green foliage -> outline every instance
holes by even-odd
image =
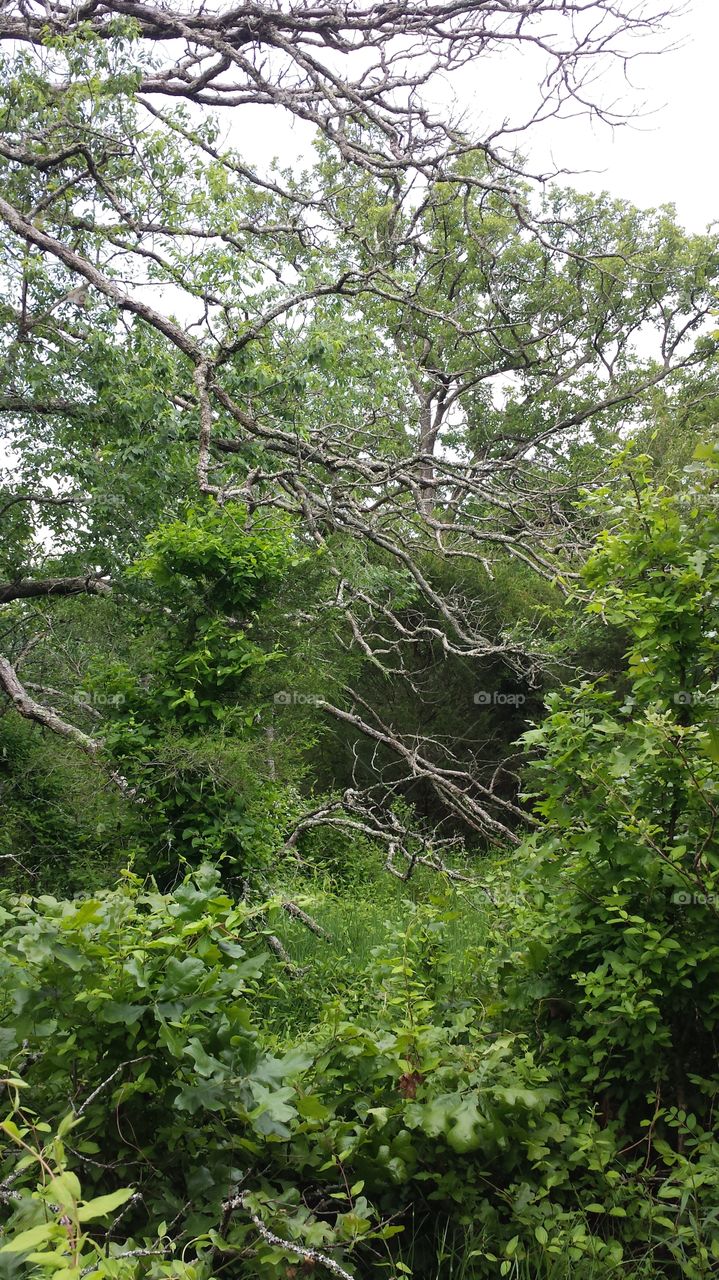
[[[717,741],[717,635],[714,623],[719,587],[718,528],[713,506],[719,458],[710,450],[701,452],[682,489],[674,494],[639,487],[611,510],[611,523],[585,573],[592,592],[587,606],[627,633],[628,690],[626,695],[588,683],[550,698],[548,719],[525,736],[525,742],[543,752],[533,771],[536,807],[548,824],[537,839],[537,860],[532,865],[533,886],[554,905],[535,938],[529,968],[537,969],[533,993],[540,1003],[557,999],[566,1013],[560,1029],[551,1033],[580,1079],[613,1099],[612,1106],[632,1115],[653,1088],[676,1102],[702,1091],[700,1079],[710,1074],[719,1015],[716,996],[717,914],[717,863],[714,833],[719,785]]]
[[[105,746],[140,797],[137,834],[140,844],[135,865],[162,877],[173,876],[183,856],[195,864],[205,858],[224,862],[234,875],[263,865],[279,846],[297,799],[289,780],[270,782],[263,767],[268,749],[260,722],[268,696],[258,683],[267,667],[282,658],[278,643],[265,643],[260,614],[303,558],[287,522],[277,518],[246,524],[242,507],[210,505],[154,531],[129,576],[150,587],[144,620],[122,661],[95,663],[88,685],[90,690],[105,691]]]
[[[211,869],[203,869],[166,896],[128,876],[121,888],[71,903],[4,899],[2,1055],[7,1065],[2,1186],[10,1189],[0,1271],[10,1254],[33,1250],[31,1263],[76,1273],[91,1264],[107,1275],[211,1277],[231,1265],[236,1275],[279,1280],[310,1249],[324,1250],[353,1275],[436,1277],[450,1264],[476,1280],[503,1275],[581,1278],[605,1275],[709,1277],[716,1246],[713,1211],[719,1174],[712,1132],[695,1114],[654,1101],[646,1144],[638,1153],[618,1123],[604,1123],[583,1089],[530,1026],[524,1030],[501,1028],[501,1013],[488,1000],[494,910],[485,895],[452,892],[412,904],[407,900],[370,954],[348,953],[344,985],[337,978],[313,1029],[296,1016],[279,1037],[275,1009],[289,983],[324,983],[321,969],[293,979],[267,954],[265,909],[232,903]],[[456,929],[470,907],[475,946],[458,951]],[[508,880],[498,870],[491,890],[498,895]],[[276,1237],[273,1244],[260,1234],[251,1214]]]
[[[325,1244],[349,1250],[358,1242],[390,1241],[397,1231],[362,1194],[361,1178],[347,1171],[368,1165],[375,1183],[392,1164],[408,1134],[389,1150],[380,1132],[383,1127],[352,1094],[350,1081],[363,1082],[368,1102],[388,1097],[399,1119],[409,1093],[402,1089],[403,1072],[430,1067],[442,1042],[442,1031],[412,1027],[418,1015],[430,1011],[424,983],[406,956],[399,987],[408,1015],[378,1053],[370,1035],[349,1023],[336,1002],[314,1039],[297,1042],[284,1053],[272,1032],[272,975],[258,982],[269,961],[263,945],[262,912],[234,904],[220,888],[218,872],[204,867],[169,895],[160,895],[129,875],[121,888],[77,901],[7,899],[3,909],[2,1048],[12,1109],[4,1123],[3,1186],[13,1186],[5,1251],[36,1250],[31,1259],[76,1274],[93,1254],[144,1251],[166,1253],[183,1242],[206,1276],[216,1256],[235,1255],[255,1232],[248,1219],[231,1226],[222,1205],[234,1186],[252,1179],[246,1203],[302,1249]],[[280,1276],[295,1251],[261,1246],[242,1274]],[[378,962],[377,974],[387,985],[387,1020],[395,1021],[396,961],[392,954]],[[431,913],[423,926],[404,930],[403,950],[425,944],[437,929]],[[121,1247],[112,1226],[78,1230],[123,1204]],[[450,1150],[458,1147],[463,1120],[452,1112]],[[312,1196],[321,1191],[315,1214],[307,1210],[301,1190]],[[81,1186],[70,1164],[83,1170]],[[130,1200],[122,1179],[134,1187]]]
[[[529,843],[518,868],[514,916],[500,943],[497,967],[501,1008],[524,1025],[532,1018],[543,1060],[554,1063],[572,1097],[584,1097],[627,1156],[615,1213],[635,1217],[635,1250],[673,1224],[675,1235],[655,1248],[652,1274],[708,1276],[718,1253],[716,1151],[710,1137],[717,1092],[716,1045],[718,1034],[719,892],[715,831],[719,784],[716,603],[719,596],[716,508],[717,450],[699,447],[680,487],[656,491],[633,475],[624,495],[600,494],[608,526],[586,568],[587,607],[626,635],[627,684],[618,691],[599,681],[552,695],[546,720],[523,736],[526,745],[541,753],[531,772],[531,793],[544,825]]]
[[[97,887],[112,882],[126,859],[126,850],[131,828],[118,795],[98,790],[97,781],[77,753],[69,753],[53,738],[41,740],[28,723],[8,718],[4,719],[0,753],[0,801],[3,817],[0,829],[0,862],[4,888],[52,890],[64,896],[89,883]]]
[[[164,120],[136,103],[140,81],[156,75],[133,20],[102,20],[102,38],[73,20],[43,33],[39,56],[19,48],[2,57],[3,191],[35,238],[5,230],[0,335],[10,468],[0,476],[0,578],[109,574],[112,600],[42,597],[4,605],[3,637],[28,689],[97,739],[90,759],[2,708],[0,970],[0,1277],[98,1275],[109,1280],[284,1280],[325,1267],[317,1248],[352,1275],[427,1280],[708,1280],[719,1263],[719,1157],[714,1135],[719,1076],[718,448],[701,444],[680,484],[671,475],[716,414],[717,338],[704,332],[719,274],[716,236],[685,236],[668,208],[643,213],[622,201],[552,188],[537,202],[524,182],[466,148],[446,181],[417,186],[410,171],[354,167],[324,141],[311,172],[256,180],[213,120],[175,102]],[[367,785],[375,815],[439,836],[462,862],[453,882],[418,866],[406,883],[381,875],[392,841],[375,841],[351,797]],[[490,862],[461,800],[514,801],[523,786],[537,826],[511,859]],[[192,360],[208,360],[214,500],[196,499],[198,407]],[[179,298],[183,341],[116,304],[115,283],[133,298]],[[68,256],[41,250],[37,231],[58,238],[106,277],[77,298]],[[610,483],[576,501],[637,426],[653,459],[622,453]],[[330,796],[338,823],[352,809],[350,835],[331,824],[288,838],[309,808],[318,813]],[[356,716],[324,722],[322,701],[357,710],[391,731],[358,733]],[[595,541],[574,599],[559,597],[589,542]],[[345,120],[347,142],[372,138],[367,122]],[[329,936],[288,915],[288,894]],[[549,689],[546,717],[513,747]]]
[[[163,591],[164,597],[177,606],[186,605],[195,612],[238,612],[243,615],[256,609],[280,583],[289,570],[299,564],[300,556],[292,554],[290,524],[276,517],[248,525],[246,511],[236,504],[189,510],[184,519],[159,528],[148,537],[146,554],[137,564],[135,572],[153,580]]]
[[[191,1236],[200,1223],[220,1222],[220,1202],[237,1171],[264,1144],[278,1143],[289,1135],[287,1120],[298,1114],[286,1101],[294,1092],[284,1083],[303,1065],[301,1057],[276,1058],[259,1043],[251,1012],[251,995],[268,956],[249,909],[235,905],[220,889],[218,873],[206,868],[165,898],[128,875],[122,888],[71,904],[48,898],[12,901],[3,912],[4,947],[1,960],[3,1000],[2,1055],[21,1079],[30,1110],[23,1109],[23,1124],[40,1133],[33,1117],[39,1111],[61,1125],[64,1146],[50,1145],[55,1166],[62,1171],[66,1158],[82,1168],[85,1198],[114,1194],[121,1169],[127,1171],[137,1192],[128,1213],[130,1229],[148,1230],[148,1213],[155,1223],[181,1218]],[[18,1134],[5,1126],[11,1144],[4,1154],[21,1198],[11,1203],[13,1232],[43,1222],[43,1207],[35,1191],[36,1161],[17,1162],[12,1150]],[[51,1189],[43,1199],[59,1199]],[[61,1122],[66,1115],[78,1123]]]

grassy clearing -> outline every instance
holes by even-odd
[[[279,902],[267,914],[268,927],[281,939],[295,966],[302,972],[302,978],[285,981],[286,1002],[276,1003],[277,1030],[306,1031],[313,1025],[327,1001],[336,997],[365,998],[368,992],[362,984],[362,975],[368,972],[387,939],[409,923],[414,907],[423,903],[441,903],[444,921],[443,954],[450,957],[450,968],[458,992],[470,985],[477,955],[487,935],[492,907],[484,892],[472,886],[454,884],[429,873],[405,884],[384,874],[338,894],[322,883],[308,887],[307,880],[287,885],[283,896],[295,901],[322,926],[328,937],[322,938],[286,914]]]

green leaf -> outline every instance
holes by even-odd
[[[164,1000],[195,992],[207,972],[206,966],[196,957],[189,956],[182,960],[172,957],[167,961],[165,972],[165,979],[158,991],[158,999]]]
[[[102,919],[103,909],[101,901],[91,899],[85,901],[70,914],[61,921],[60,926],[63,930],[82,929],[87,923],[94,923]]]
[[[80,1183],[76,1175],[69,1170],[54,1177],[47,1183],[45,1190],[47,1198],[58,1203],[62,1207],[73,1211],[82,1194]]]
[[[80,1123],[82,1119],[71,1112],[65,1115],[61,1120],[57,1129],[57,1137],[62,1138]]]
[[[134,1194],[134,1188],[121,1188],[114,1192],[98,1197],[86,1202],[79,1207],[77,1214],[78,1220],[83,1223],[108,1215],[127,1202]]]
[[[63,1232],[56,1223],[50,1222],[29,1229],[9,1240],[0,1247],[0,1254],[14,1252],[28,1252],[43,1242],[58,1238]]]
[[[101,1020],[109,1024],[120,1023],[129,1027],[137,1023],[148,1006],[110,1000],[103,1003],[98,1013]]]

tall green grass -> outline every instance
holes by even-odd
[[[451,976],[458,992],[471,982],[477,954],[487,938],[492,907],[483,891],[463,883],[459,886],[428,872],[405,884],[383,873],[367,879],[364,885],[352,884],[339,893],[318,877],[314,882],[298,878],[283,885],[282,898],[295,901],[324,929],[326,937],[318,936],[299,921],[289,917],[278,900],[266,914],[267,928],[281,940],[297,972],[288,969],[283,980],[284,999],[274,996],[274,1023],[278,1033],[293,1034],[311,1029],[329,999],[340,997],[355,999],[370,995],[362,979],[372,966],[373,954],[409,920],[415,907],[441,901],[444,918],[443,952],[450,957]]]

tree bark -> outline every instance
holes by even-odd
[[[66,596],[80,594],[109,594],[111,590],[109,583],[102,577],[91,575],[78,577],[54,578],[38,580],[20,580],[0,583],[0,604],[8,603],[16,599],[28,599],[55,596]]]
[[[33,699],[20,681],[14,668],[6,658],[0,655],[0,686],[15,705],[16,710],[24,717],[39,724],[72,741],[89,755],[95,756],[101,748],[100,741],[91,737],[75,726],[66,721],[51,707],[44,706]]]

